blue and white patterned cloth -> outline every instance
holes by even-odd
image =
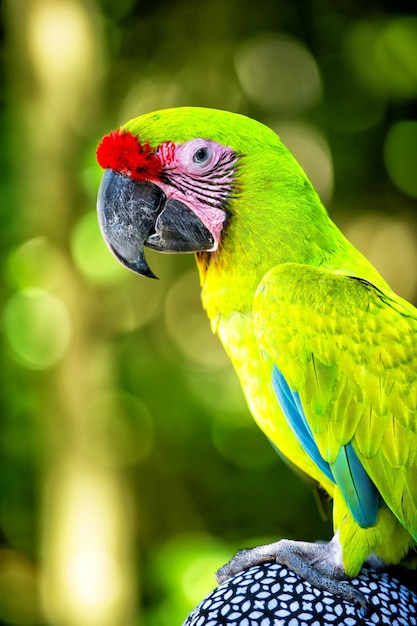
[[[236,575],[213,590],[193,611],[185,621],[183,626],[333,626],[337,625],[352,626],[374,626],[380,624],[386,624],[392,626],[417,626],[417,593],[400,582],[388,572],[379,572],[363,569],[359,576],[350,583],[363,593],[367,601],[368,611],[364,617],[357,607],[327,592],[318,590],[281,565],[272,563],[257,566]]]

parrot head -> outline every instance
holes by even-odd
[[[244,227],[233,237],[243,244],[250,233],[252,240],[266,236],[262,231],[263,226],[276,232],[280,221],[279,212],[266,194],[276,195],[276,187],[282,187],[280,195],[284,198],[285,220],[287,225],[292,214],[300,223],[306,217],[300,214],[299,200],[288,201],[291,197],[298,198],[301,189],[304,197],[311,195],[316,206],[321,205],[301,168],[273,131],[259,122],[239,114],[211,109],[185,107],[162,110],[135,118],[103,138],[97,149],[97,160],[105,171],[98,195],[99,224],[106,242],[113,253],[128,268],[144,276],[155,277],[144,256],[144,246],[162,252],[177,252],[216,253],[223,248],[226,232],[238,221]],[[294,223],[291,230],[300,231]]]

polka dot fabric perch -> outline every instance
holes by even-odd
[[[279,564],[263,564],[238,574],[213,590],[189,616],[183,626],[332,626],[336,625],[353,626],[374,626],[378,624],[388,624],[392,626],[417,626],[417,594],[387,572],[376,572],[363,569],[357,579],[352,580],[352,585],[364,594],[368,607],[367,614],[363,616],[357,607],[326,591],[318,590]]]

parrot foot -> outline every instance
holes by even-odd
[[[277,542],[249,549],[239,550],[232,559],[216,572],[216,579],[219,584],[225,581],[241,571],[263,563],[276,562],[286,566],[312,585],[318,588],[329,592],[340,597],[344,600],[359,606],[359,611],[363,617],[367,610],[367,603],[364,595],[346,580],[346,575],[342,564],[340,546],[337,535],[328,543],[315,543],[301,542],[283,539]]]

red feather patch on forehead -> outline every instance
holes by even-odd
[[[128,132],[117,130],[110,133],[103,138],[98,147],[96,154],[99,165],[104,169],[108,168],[137,180],[147,180],[158,179],[162,168],[162,164],[160,159],[148,143],[141,144],[138,139]]]

